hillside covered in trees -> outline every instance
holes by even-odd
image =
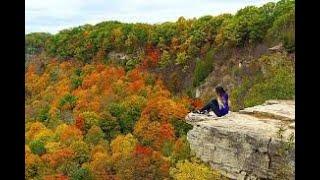
[[[175,22],[167,22],[160,24],[123,23],[115,21],[102,22],[95,25],[85,25],[61,31],[54,35],[46,33],[27,33],[25,46],[26,58],[25,86],[26,156],[26,179],[198,179],[224,179],[221,175],[193,156],[185,135],[191,127],[184,122],[185,115],[190,111],[203,105],[212,95],[212,87],[218,84],[225,86],[230,94],[231,106],[234,111],[261,103],[268,99],[294,99],[295,12],[293,0],[282,0],[276,3],[268,3],[260,7],[249,6],[240,10],[235,14],[224,14],[217,16],[204,16],[200,18],[188,19],[181,17]],[[271,51],[267,48],[283,44],[278,51]],[[202,90],[200,97],[196,98],[196,89]]]

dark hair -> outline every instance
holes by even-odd
[[[221,96],[226,93],[222,86],[218,86],[214,88],[216,89],[215,90],[218,95]]]

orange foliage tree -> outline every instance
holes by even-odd
[[[73,159],[75,154],[74,155],[74,151],[70,148],[62,148],[64,149],[60,149],[55,152],[46,154],[44,154],[41,158],[44,162],[48,163],[50,167],[52,167],[54,169],[56,168],[63,163],[65,163]]]
[[[183,119],[187,111],[187,109],[180,105],[176,103],[172,100],[166,97],[160,96],[161,97],[156,97],[150,100],[149,101],[144,109],[141,114],[141,118],[139,120],[135,125],[134,134],[138,137],[145,143],[150,144],[154,148],[159,150],[165,141],[170,141],[175,139],[174,129],[170,123],[175,120]]]
[[[47,64],[42,74],[37,74],[35,67],[29,66],[26,73],[26,88],[29,94],[26,101],[27,116],[26,135],[26,145],[27,149],[26,158],[26,177],[45,179],[66,179],[92,175],[96,179],[168,179],[170,166],[168,157],[173,155],[175,159],[183,159],[184,155],[184,144],[177,135],[178,128],[175,122],[182,122],[192,101],[187,98],[173,98],[161,80],[141,68],[135,68],[126,73],[123,68],[99,63],[81,65],[71,61],[60,63],[53,61]],[[149,62],[145,63],[146,67],[156,65],[159,58],[159,51],[149,46],[146,56]],[[163,154],[163,149],[170,145],[171,153]],[[71,117],[64,118],[68,112]],[[69,119],[73,121],[64,121]],[[75,87],[72,83],[76,83]]]

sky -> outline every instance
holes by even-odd
[[[260,6],[268,2],[275,2],[278,0],[25,0],[25,33],[27,34],[33,32],[48,32],[54,34],[61,30],[86,24],[90,24],[93,25],[103,21],[114,20],[133,23],[139,22],[144,23],[160,23],[168,21],[176,21],[180,16],[184,16],[186,18],[200,17],[206,15],[218,15],[224,13],[234,13],[240,9],[250,5]]]

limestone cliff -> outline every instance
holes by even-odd
[[[194,126],[193,129],[188,132],[187,137],[191,147],[197,157],[201,158],[204,162],[208,162],[213,168],[220,171],[228,177],[232,179],[279,179],[280,176],[284,176],[289,179],[294,179],[295,156],[294,139],[294,113],[295,105],[293,101],[268,101],[262,105],[244,109],[239,112],[231,112],[226,116],[217,118],[211,117],[207,115],[190,113],[186,116],[186,121]]]

